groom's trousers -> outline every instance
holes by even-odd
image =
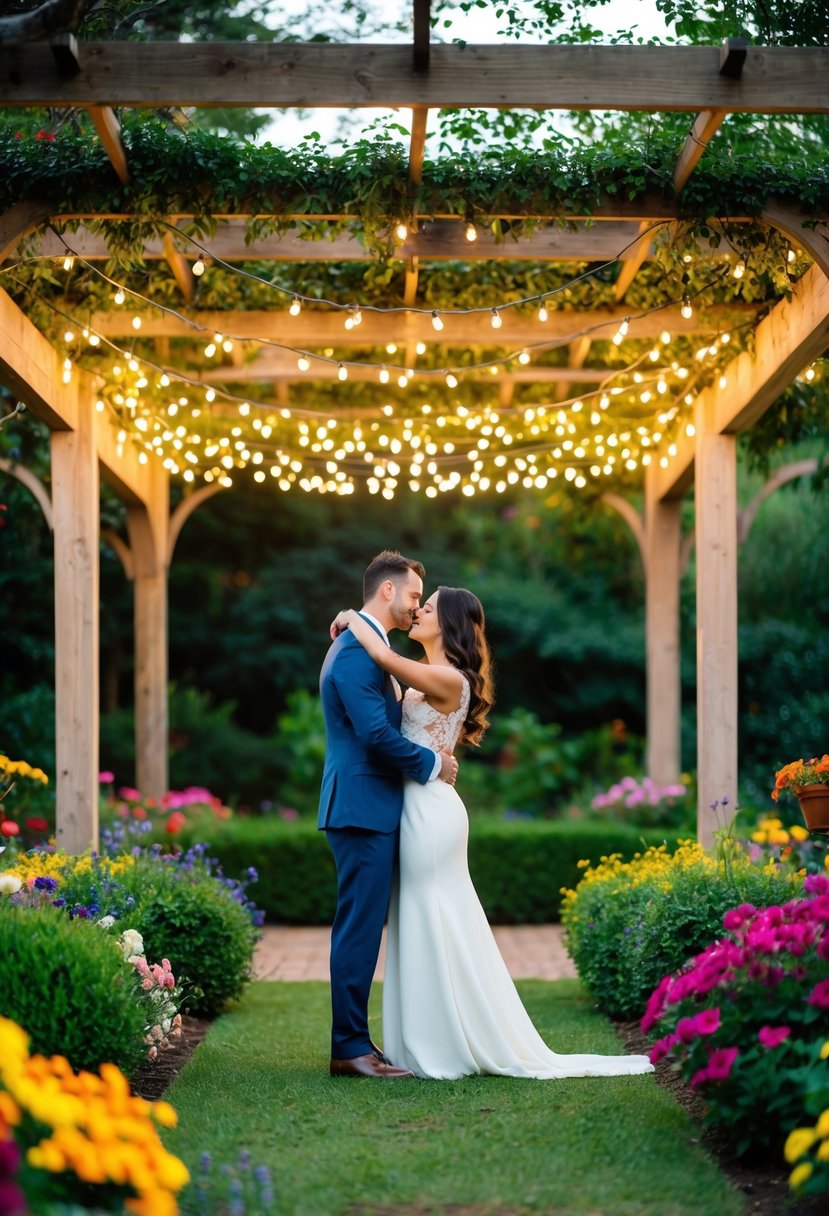
[[[380,948],[384,922],[387,914],[400,832],[386,834],[358,828],[326,829],[326,835],[335,860],[338,882],[338,903],[331,936],[330,969],[332,1004],[332,1035],[331,1056],[335,1059],[351,1059],[371,1052],[371,1040],[368,1024],[368,998]]]

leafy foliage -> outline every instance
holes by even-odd
[[[33,1050],[45,1055],[58,1054],[66,1057],[74,1069],[96,1070],[102,1062],[113,1062],[129,1075],[143,1056],[144,1012],[136,991],[138,982],[133,969],[126,964],[118,944],[94,923],[69,920],[65,913],[56,909],[0,906],[0,954],[3,960],[3,982],[0,991],[0,1014],[17,1022],[31,1035]]]

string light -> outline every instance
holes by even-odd
[[[202,258],[197,258],[192,267],[193,276],[200,277],[205,273],[206,265]]]
[[[477,229],[473,222],[467,221],[465,228],[465,236],[467,241],[471,243],[476,241],[478,236]]]
[[[690,319],[693,315],[693,310],[688,294],[682,294],[681,314],[684,319]]]
[[[502,319],[497,308],[493,307],[491,310],[491,324],[492,328],[497,330],[502,327]]]
[[[346,381],[348,377],[348,369],[343,363],[339,363],[337,372],[338,380],[342,382]]]
[[[290,315],[295,317],[300,314],[302,305],[298,296],[294,296],[289,308]]]
[[[732,273],[734,278],[738,280],[744,276],[746,269],[745,261],[741,259],[735,266]]]
[[[443,331],[445,327],[442,319],[438,311],[434,310],[431,318],[433,329],[438,332]]]
[[[395,228],[395,234],[401,242],[405,242],[409,234],[407,223],[400,221]]]
[[[63,269],[66,271],[70,271],[73,267],[74,263],[74,259],[71,255],[67,255],[63,260]]]

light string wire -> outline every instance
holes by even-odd
[[[463,375],[518,361],[524,353],[558,349],[577,339],[620,324],[617,319],[586,326],[563,337],[527,344],[500,357],[471,364],[411,369],[402,364],[370,362],[336,358],[263,337],[251,337],[223,331],[223,337],[238,343],[252,343],[291,354],[329,366],[405,373],[412,372],[420,378],[445,378],[448,374]],[[170,306],[159,303],[140,292],[124,286],[73,250],[57,233],[69,255],[110,286],[162,312],[201,334],[209,334],[216,331]],[[693,292],[683,291],[679,298],[672,298],[650,308],[623,316],[621,324],[626,326],[632,321],[641,320],[672,307],[681,302],[689,302],[730,276],[731,270],[724,268]],[[541,296],[532,296],[523,301],[516,301],[499,306],[457,311],[459,315],[484,314],[538,300]],[[49,306],[59,310],[27,284],[15,278],[20,288],[30,292]],[[72,317],[72,323],[93,332],[103,342],[104,336],[89,326]],[[412,311],[431,314],[432,310],[384,309],[374,308],[378,312]],[[22,264],[17,263],[0,273],[5,274]],[[342,309],[353,305],[337,305]],[[232,272],[234,267],[224,263]],[[567,284],[556,291],[566,289]]]
[[[217,397],[232,404],[241,404],[267,412],[281,412],[283,417],[290,416],[315,420],[329,419],[331,410],[322,411],[300,406],[281,407],[277,404],[258,401],[249,395],[241,396],[156,362],[146,357],[125,349],[92,328],[86,327],[88,332],[95,335],[105,346],[121,359],[134,361],[175,382],[203,392],[210,390]],[[650,351],[645,351],[631,363],[621,368],[611,369],[596,388],[544,406],[550,409],[557,410],[580,401],[587,401],[604,396],[608,388],[617,377],[632,374],[650,355]],[[61,308],[32,288],[17,280],[32,296],[42,302],[67,323],[80,327],[82,323],[72,314]],[[498,407],[499,415],[524,413],[528,408],[539,408],[528,403],[518,403],[514,405]],[[724,332],[734,332],[754,325],[752,320],[718,333],[712,341],[717,341]],[[654,369],[652,378],[642,384],[656,384],[662,375],[668,374],[668,369]],[[363,407],[370,412],[365,417],[378,417],[383,407]],[[683,396],[694,386],[692,381],[681,387]],[[656,311],[670,305],[661,305],[650,311]],[[576,332],[569,341],[582,335]],[[635,387],[641,391],[642,383]]]

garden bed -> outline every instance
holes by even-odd
[[[827,1198],[823,1195],[792,1199],[788,1181],[791,1168],[783,1163],[753,1162],[735,1156],[724,1137],[701,1126],[705,1104],[703,1097],[689,1087],[666,1058],[655,1064],[655,1076],[658,1083],[670,1093],[700,1127],[699,1142],[709,1151],[732,1184],[745,1196],[747,1216],[825,1216]],[[617,1032],[628,1052],[649,1054],[650,1044],[636,1022],[614,1022]]]

